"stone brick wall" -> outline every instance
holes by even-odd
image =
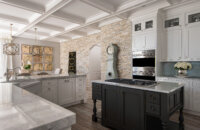
[[[89,70],[88,68],[89,64],[89,49],[96,44],[102,45],[101,46],[101,75],[101,79],[103,80],[105,79],[106,67],[106,62],[107,56],[106,49],[109,43],[113,43],[118,45],[119,49],[118,60],[118,67],[119,77],[122,78],[132,78],[131,69],[132,71],[132,57],[131,50],[132,46],[131,37],[131,22],[127,20],[122,20],[122,21],[110,24],[110,25],[103,26],[100,33],[95,34],[84,37],[77,39],[72,40],[65,43],[61,43],[60,48],[60,65],[63,70],[64,73],[68,72],[68,53],[71,51],[76,51],[77,55],[77,74],[87,74]]]

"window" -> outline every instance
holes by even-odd
[[[41,46],[37,46],[27,45],[23,44],[21,48],[22,52],[21,56],[22,60],[22,64],[27,64],[28,61],[30,61],[32,65],[32,70],[35,71],[52,71],[53,69],[53,64],[52,66],[53,60],[53,48],[51,47]]]

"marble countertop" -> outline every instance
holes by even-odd
[[[185,79],[195,79],[200,80],[200,77],[196,76],[188,76],[184,77],[172,76],[157,76],[157,78],[163,78],[161,77],[168,78],[172,78]]]
[[[84,75],[69,75],[71,76],[64,74],[57,74],[59,75],[54,74],[50,74],[48,75],[38,75],[24,76],[18,76],[17,79],[13,80],[15,79],[12,80],[12,79],[8,81],[8,82],[16,82],[31,81],[37,80],[48,79],[63,78],[73,77],[76,77],[87,76],[83,74]],[[2,79],[0,81],[2,83],[6,83],[7,81],[6,81]]]
[[[153,85],[143,86],[135,85],[131,85],[123,83],[120,83],[110,82],[99,80],[95,80],[97,81],[92,81],[92,83],[97,83],[111,85],[123,87],[130,88],[138,89],[143,90],[158,92],[165,93],[169,93],[173,92],[178,89],[184,86],[185,85],[181,83],[177,83],[163,82],[157,82],[157,83]]]
[[[48,101],[25,90],[14,85],[15,84],[9,83],[0,83],[0,129],[3,130],[55,130],[59,130],[70,127],[74,124],[76,123],[76,117],[75,113],[72,112],[55,104]]]

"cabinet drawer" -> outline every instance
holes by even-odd
[[[92,87],[92,98],[95,99],[101,100],[102,98],[102,89],[101,85],[97,84],[94,84],[93,82]]]
[[[147,92],[146,95],[146,103],[150,103],[159,105],[160,103],[160,95],[157,93]]]
[[[42,81],[42,86],[57,86],[57,80],[53,79],[54,80],[46,80]]]
[[[160,114],[160,106],[155,104],[147,103],[146,106],[146,111],[147,113],[159,116]]]

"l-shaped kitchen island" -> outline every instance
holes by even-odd
[[[8,81],[1,81],[0,86],[0,129],[3,130],[71,130],[71,126],[76,123],[76,114],[60,106],[68,106],[79,103],[84,102],[85,98],[85,75],[75,75],[71,76],[61,75],[52,75],[38,76],[31,76],[19,77],[18,79],[7,82]]]

